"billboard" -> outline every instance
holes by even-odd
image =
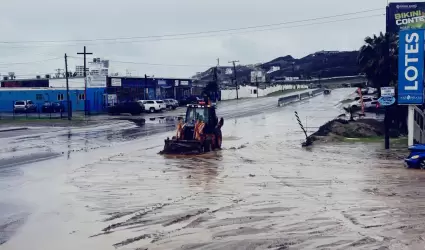
[[[111,78],[111,87],[121,87],[122,85],[121,78]]]
[[[264,75],[262,71],[251,71],[251,83],[264,82],[266,81],[265,74]]]
[[[388,30],[386,31],[393,33],[397,33],[402,30],[411,29],[421,29],[425,28],[425,2],[407,2],[403,3],[390,3],[388,7],[387,18],[387,24]]]
[[[425,29],[411,29],[409,30],[401,30],[399,33],[399,41],[398,80],[398,104],[406,104],[410,105],[418,104],[418,105],[423,103],[424,95],[423,91],[424,89],[423,83],[424,79],[423,72],[424,74],[424,39]]]
[[[87,87],[90,88],[105,88],[106,86],[106,76],[94,75],[89,75],[91,76],[87,76]]]

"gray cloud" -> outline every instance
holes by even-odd
[[[356,16],[384,13],[386,0],[372,1],[362,0],[352,1],[324,0],[320,1],[304,0],[291,1],[285,0],[231,0],[200,1],[196,0],[122,0],[75,0],[71,1],[57,0],[17,0],[13,1],[5,0],[2,4],[2,14],[0,18],[2,36],[0,41],[45,40],[66,40],[123,37],[149,36],[243,27],[313,18],[382,7],[382,11],[362,14]],[[99,42],[86,42],[88,49],[97,56],[118,61],[144,62],[170,64],[214,65],[218,56],[224,66],[229,60],[238,59],[244,64],[263,62],[289,54],[298,57],[320,50],[355,50],[361,46],[364,37],[385,30],[385,16],[371,18],[325,24],[271,30],[267,31],[187,39],[155,41],[135,41],[127,43]],[[0,73],[14,70],[18,76],[39,73],[50,73],[57,67],[63,68],[63,53],[73,56],[82,49],[83,43],[77,45],[67,46],[63,44],[36,44],[0,44]],[[173,76],[188,77],[199,71],[205,70],[207,67],[167,67],[117,63],[111,62],[112,69],[123,72],[128,69],[136,74],[153,74],[157,76]],[[3,63],[33,61],[46,59],[59,56],[60,59],[35,64],[5,65]],[[82,62],[78,59],[70,59],[70,69]]]

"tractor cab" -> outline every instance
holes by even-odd
[[[216,114],[215,107],[210,105],[197,105],[191,104],[187,106],[185,119],[185,123],[183,135],[184,135],[184,140],[189,140],[194,138],[194,132],[195,126],[197,122],[201,121],[205,124],[204,129],[204,133],[213,133],[215,128],[218,123],[218,118]]]

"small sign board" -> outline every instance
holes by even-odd
[[[395,95],[395,88],[393,87],[381,87],[381,96],[386,97],[394,97]]]
[[[114,87],[121,87],[122,85],[121,78],[111,78],[111,86]]]
[[[158,80],[158,84],[159,86],[163,86],[167,85],[167,82],[164,80]]]
[[[383,106],[389,106],[393,105],[396,101],[395,97],[393,96],[380,96],[382,97],[378,99],[379,104]]]

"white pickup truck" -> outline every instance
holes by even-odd
[[[373,96],[363,96],[362,98],[365,109],[375,108],[378,102],[378,98]],[[361,108],[362,103],[360,99],[360,97],[356,97],[354,101],[348,106],[351,106],[353,108]]]
[[[153,113],[162,111],[166,109],[166,104],[161,100],[139,100],[138,102],[144,103],[143,104],[145,108],[145,111]]]

